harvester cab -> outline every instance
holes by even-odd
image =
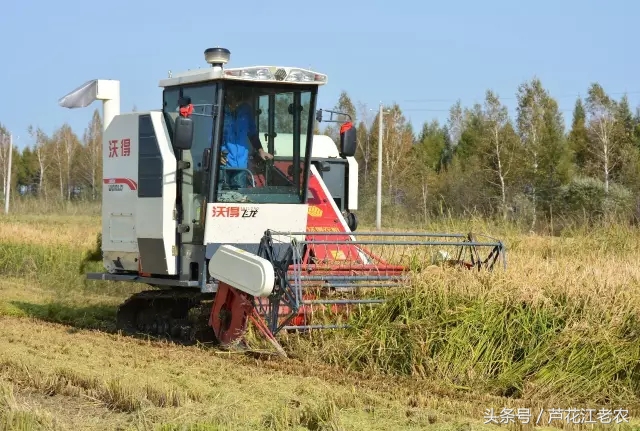
[[[471,235],[416,233],[363,233],[355,240],[358,178],[356,131],[350,118],[343,121],[337,146],[329,136],[313,135],[315,121],[323,121],[323,110],[316,111],[317,90],[328,81],[324,74],[300,68],[263,66],[225,69],[231,53],[223,48],[206,49],[204,58],[211,67],[176,74],[160,81],[163,109],[120,114],[119,80],[91,80],[58,101],[67,108],[86,107],[95,100],[103,100],[103,137],[102,250],[105,273],[87,273],[88,279],[147,283],[154,288],[131,296],[118,310],[117,327],[128,333],[145,333],[191,341],[207,338],[225,345],[241,340],[250,320],[272,342],[281,330],[337,327],[313,322],[313,307],[331,305],[331,310],[353,304],[382,302],[362,293],[406,284],[409,274],[432,262],[429,247],[448,248],[446,262],[471,268],[492,268],[505,249],[501,241],[477,242]],[[484,259],[478,252],[483,246],[491,250]]]

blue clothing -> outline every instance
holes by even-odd
[[[252,146],[248,136],[257,134],[257,129],[253,113],[250,104],[243,103],[237,107],[235,114],[231,112],[229,108],[225,106],[223,133],[222,150],[228,152],[227,157],[227,166],[237,168],[247,168]]]
[[[226,170],[223,168],[240,168],[244,169],[248,168],[249,154],[250,156],[253,146],[248,136],[257,135],[257,129],[251,106],[245,102],[237,106],[235,113],[232,113],[228,106],[225,107],[224,118],[223,133],[221,147],[221,151],[226,152],[227,164],[221,168],[223,175],[220,181],[228,187],[234,189],[247,187],[249,184],[248,171]]]

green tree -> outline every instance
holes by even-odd
[[[83,147],[80,151],[81,169],[80,174],[85,184],[89,187],[91,199],[95,200],[100,196],[102,172],[102,121],[99,111],[95,109],[92,118],[84,132],[83,139]]]
[[[622,146],[632,145],[634,141],[634,128],[635,130],[633,115],[630,108],[627,95],[625,94],[617,104],[614,111],[615,125],[614,139]]]
[[[370,134],[364,121],[359,121],[357,128],[357,146],[356,157],[362,172],[364,179],[369,177],[370,162],[373,156],[370,140]]]
[[[443,126],[443,133],[444,145],[441,154],[440,158],[440,162],[438,166],[437,171],[439,173],[443,171],[447,171],[448,167],[451,165],[455,148],[452,142],[451,134],[447,125]]]
[[[334,113],[328,113],[323,115],[323,117],[326,115],[325,119],[330,120],[335,122],[328,123],[325,127],[323,134],[331,137],[336,143],[339,142],[339,132],[341,124],[350,120],[346,115],[338,115]],[[340,95],[337,103],[331,110],[345,113],[349,115],[354,124],[357,124],[356,113],[355,107],[351,99],[348,95],[346,91],[343,90]]]
[[[478,159],[482,140],[486,133],[486,118],[481,104],[475,104],[471,109],[467,108],[464,110],[459,140],[455,146],[454,156],[460,162],[460,166],[463,170],[468,169],[473,170],[478,169]]]
[[[548,129],[547,122],[553,117],[546,112],[550,107],[551,98],[539,79],[535,77],[529,81],[522,84],[518,87],[517,98],[518,102],[517,109],[517,127],[523,150],[523,177],[527,182],[527,188],[532,200],[532,214],[531,229],[535,229],[537,220],[537,213],[540,181],[541,171],[540,166],[542,154],[545,150],[545,133]]]
[[[425,122],[419,135],[415,146],[418,153],[420,154],[419,159],[422,164],[435,172],[439,171],[442,164],[442,157],[446,147],[445,132],[440,126],[437,120],[433,120],[430,122]]]
[[[22,154],[14,153],[14,156],[19,156],[13,159],[19,162],[15,165],[16,179],[16,187],[24,186],[33,189],[38,183],[39,178],[37,157],[30,147],[23,148]]]
[[[549,96],[545,99],[544,122],[542,138],[542,149],[539,159],[537,186],[539,190],[540,204],[551,212],[553,211],[553,203],[560,191],[562,186],[570,181],[572,168],[571,151],[565,135],[564,120],[557,103],[558,102]]]
[[[639,106],[636,110],[635,114],[633,117],[633,142],[635,147],[639,149],[640,149],[640,108]]]
[[[635,120],[630,108],[626,93],[617,104],[614,114],[615,121],[614,134],[613,140],[615,141],[618,148],[618,153],[619,163],[612,170],[612,177],[614,181],[628,188],[636,190],[639,188],[640,176],[640,167],[638,164],[640,157],[640,152],[636,142],[636,125]]]
[[[589,157],[588,150],[588,140],[586,124],[586,114],[583,103],[581,98],[578,98],[575,103],[571,128],[568,138],[569,147],[573,155],[573,161],[580,171],[583,172],[586,168],[587,161]]]
[[[340,95],[338,101],[337,105],[335,106],[334,110],[347,114],[351,119],[351,121],[356,122],[356,110],[354,105],[352,101],[347,92],[343,90]],[[348,117],[340,115],[337,119],[343,122],[350,121]]]

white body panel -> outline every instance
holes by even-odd
[[[222,68],[217,67],[213,68],[191,70],[172,75],[168,78],[159,81],[159,87],[165,87],[200,82],[222,78],[223,74]]]
[[[105,267],[110,271],[116,268],[113,261],[119,259],[123,269],[137,271],[139,267],[140,255],[138,244],[138,238],[161,240],[163,245],[168,276],[176,274],[176,258],[172,256],[175,243],[175,223],[173,217],[176,195],[175,173],[176,169],[176,160],[169,142],[166,127],[160,111],[123,114],[116,116],[104,133],[103,142],[103,189],[102,212],[102,247]],[[138,171],[139,137],[138,129],[139,115],[149,114],[154,127],[157,141],[163,160],[163,182],[162,189],[163,197],[138,197],[139,179]]]
[[[328,80],[326,75],[311,70],[294,67],[282,66],[254,66],[239,68],[223,68],[219,66],[185,71],[176,74],[172,74],[166,79],[160,80],[159,87],[165,87],[191,83],[202,82],[217,79],[223,79],[245,81],[274,82],[295,85],[305,84],[322,85],[327,84]],[[276,78],[278,71],[286,73],[280,80]]]
[[[112,261],[119,259],[123,268],[137,270],[138,249],[136,223],[138,179],[138,156],[137,147],[138,114],[123,114],[115,117],[105,131],[103,137],[103,159],[102,222],[102,247],[105,267],[110,271],[116,268]],[[123,148],[128,140],[129,152],[124,152]],[[115,155],[111,150],[115,143]]]
[[[354,157],[347,157],[348,168],[349,176],[347,189],[348,197],[348,204],[347,209],[354,211],[358,209],[358,163]]]
[[[136,205],[136,215],[137,237],[144,238],[153,238],[157,239],[162,238],[163,226],[163,219],[162,215],[163,203],[163,198],[144,198],[144,200],[138,198]]]
[[[220,281],[251,295],[261,297],[266,297],[271,294],[274,286],[275,278],[274,268],[269,261],[258,256],[235,247],[231,245],[223,245],[214,253],[209,262],[208,269],[210,276]]]
[[[233,203],[208,203],[204,239],[205,244],[258,244],[267,229],[285,232],[306,232],[308,215],[308,204],[255,204]],[[293,236],[274,236],[274,241],[290,243]],[[304,238],[296,236],[297,240]]]
[[[171,275],[177,274],[177,257],[173,256],[173,250],[176,245],[175,239],[177,223],[174,217],[175,204],[177,197],[177,185],[176,181],[177,161],[169,136],[167,127],[161,111],[151,112],[151,118],[155,129],[159,147],[163,161],[163,195],[161,211],[155,215],[162,214],[161,235],[157,238],[163,238],[165,255],[167,258],[167,272]]]

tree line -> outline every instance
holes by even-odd
[[[397,103],[383,107],[383,210],[385,219],[427,221],[444,215],[455,217],[478,216],[522,223],[531,229],[565,221],[591,221],[613,216],[634,223],[640,216],[640,108],[632,112],[626,94],[616,100],[598,83],[591,83],[584,98],[577,97],[568,131],[557,102],[538,78],[534,78],[521,84],[516,90],[517,106],[514,119],[495,91],[487,90],[483,102],[463,107],[459,100],[450,108],[447,121],[441,125],[437,120],[427,121],[416,131]],[[28,131],[35,143],[21,151],[13,149],[12,194],[18,200],[26,197],[52,200],[99,200],[101,195],[101,117],[97,110],[80,137],[66,123],[50,135],[31,125]],[[348,113],[357,127],[360,192],[359,213],[361,219],[373,220],[375,212],[378,136],[378,112],[374,116],[365,104],[355,103],[344,90],[333,109]],[[5,185],[7,173],[8,143],[0,140],[0,178]],[[316,133],[328,134],[338,143],[339,125],[316,124]],[[8,131],[0,123],[0,136]]]
[[[13,147],[11,169],[11,195],[14,199],[29,198],[57,201],[82,200],[100,200],[102,185],[102,120],[99,112],[95,109],[92,119],[80,138],[66,122],[49,136],[40,128],[30,125],[27,131],[34,143],[21,151]],[[0,180],[6,185],[8,170],[9,142],[8,138],[9,132],[6,127],[0,124]],[[2,186],[2,200],[4,201],[6,192]]]
[[[436,120],[425,122],[417,133],[404,116],[398,103],[383,107],[383,209],[387,218],[424,221],[443,215],[457,217],[473,216],[517,222],[533,230],[555,223],[559,227],[568,223],[601,221],[615,219],[635,223],[640,215],[640,108],[632,112],[626,94],[616,100],[597,82],[589,86],[585,97],[576,99],[568,131],[557,102],[537,77],[520,84],[516,90],[517,108],[513,119],[495,91],[487,90],[483,102],[465,107],[458,101],[450,108],[447,123],[441,124]],[[367,119],[368,107],[359,103],[358,108],[344,91],[334,109],[347,113],[357,120],[359,147],[357,157],[360,164],[361,213],[371,220],[375,207],[378,143],[378,114]],[[324,132],[338,139],[338,128],[328,127]]]

